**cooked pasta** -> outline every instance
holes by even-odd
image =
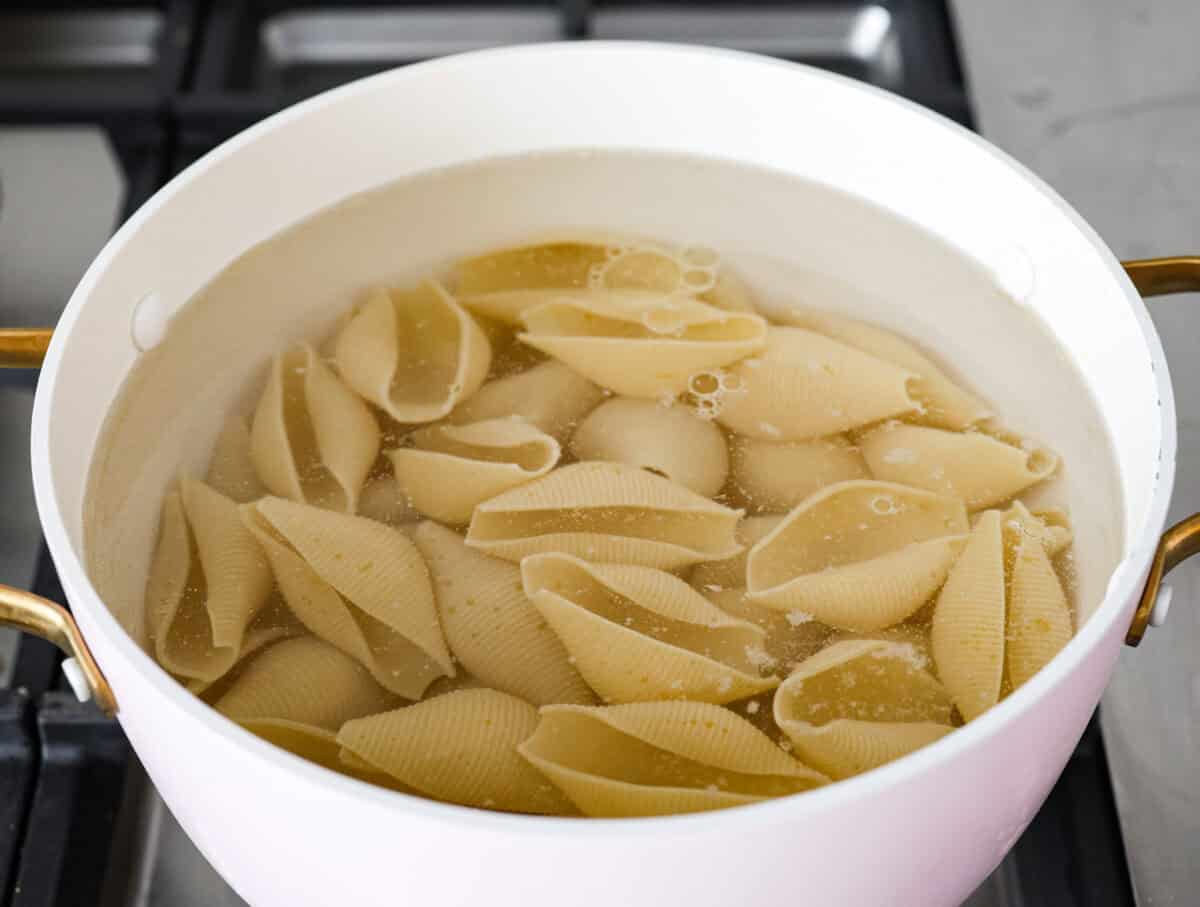
[[[263,484],[275,495],[349,513],[356,512],[358,493],[379,451],[380,439],[378,427],[367,406],[340,381],[308,345],[302,345],[275,358],[266,385],[257,407],[251,430],[251,460]]]
[[[558,441],[523,421],[509,418],[488,420],[459,426],[439,425],[415,431],[409,437],[410,446],[387,452],[399,489],[421,514],[447,523],[464,524],[469,521],[476,505],[503,492],[547,474],[557,464],[561,451]]]
[[[700,702],[660,702],[597,707],[558,705],[543,707],[535,733],[518,746],[521,754],[560,789],[586,816],[603,817],[649,816],[703,811],[757,802],[766,798],[804,791],[827,783],[827,778],[784,753],[757,729],[729,710]]]
[[[602,404],[583,420],[571,439],[570,450],[579,460],[598,460],[624,463],[661,475],[706,497],[716,496],[724,486],[729,468],[727,444],[721,430],[677,402],[666,406],[658,402],[628,398],[615,398]]]
[[[204,482],[185,477],[166,492],[143,603],[150,652],[179,683],[258,738],[355,780],[463,806],[552,816],[637,817],[720,809],[798,793],[875,769],[974,721],[1038,673],[1073,635],[1074,532],[1061,502],[1058,455],[1006,427],[986,401],[913,341],[874,324],[769,298],[711,249],[591,233],[478,254],[413,285],[376,289],[327,318],[324,336],[289,348],[267,363],[265,385],[240,392],[211,449]]]

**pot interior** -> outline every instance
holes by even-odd
[[[1152,494],[1154,465],[1142,453],[1146,439],[1158,435],[1150,354],[1117,281],[1104,297],[1062,299],[1065,265],[1058,257],[1043,266],[1037,250],[1018,254],[1016,263],[980,262],[932,232],[866,199],[816,180],[719,158],[613,151],[568,151],[501,157],[421,173],[351,196],[248,248],[175,313],[161,343],[139,355],[124,346],[129,372],[99,364],[109,351],[73,335],[62,359],[53,419],[86,422],[96,415],[68,402],[85,400],[85,382],[108,384],[115,396],[93,451],[68,450],[69,431],[53,454],[88,471],[86,506],[78,508],[88,573],[100,596],[135,640],[144,641],[142,599],[163,491],[180,471],[202,477],[217,430],[231,408],[250,413],[271,356],[294,341],[320,338],[370,285],[410,283],[456,258],[510,244],[597,230],[712,247],[746,280],[765,309],[799,303],[861,317],[910,337],[993,405],[1009,425],[1052,446],[1063,458],[1062,474],[1043,491],[1045,502],[1067,508],[1076,531],[1077,606],[1081,623],[1102,603],[1111,573],[1133,544],[1126,527],[1140,528]],[[1109,362],[1132,377],[1122,385],[1102,381],[1096,338],[1107,337]],[[208,231],[240,217],[237,198],[229,198]],[[98,294],[87,305],[125,311]],[[1084,261],[1079,267],[1094,272],[1103,265]]]

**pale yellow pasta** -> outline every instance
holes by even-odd
[[[347,722],[338,733],[337,742],[361,761],[393,777],[411,789],[440,800],[470,806],[539,814],[563,814],[573,812],[558,790],[528,764],[517,752],[517,746],[533,734],[538,723],[537,711],[524,700],[490,689],[457,690],[407,707]]]
[[[700,589],[706,599],[730,616],[758,626],[766,633],[762,646],[767,658],[756,655],[756,659],[763,669],[788,671],[796,664],[818,651],[830,637],[830,629],[806,613],[798,611],[783,612],[757,604],[748,598],[744,588],[726,588],[718,590]]]
[[[485,380],[491,361],[491,349],[486,336],[470,315],[438,283],[428,280],[412,290],[375,290],[338,336],[336,343],[336,365],[348,385],[400,423],[425,423],[445,417],[461,401],[471,396]]]
[[[627,563],[670,569],[709,560],[718,560],[734,556],[742,549],[733,539],[740,511],[729,509],[658,476],[625,464],[590,462],[560,467],[546,476],[483,503],[475,509],[466,538],[467,544],[483,552],[514,561],[535,553],[564,552],[598,562]]]
[[[595,707],[560,705],[544,707],[535,733],[518,747],[522,755],[564,792],[585,815],[596,817],[634,817],[705,811],[757,802],[767,798],[801,792],[826,784],[828,779],[784,753],[763,733],[731,711],[708,703],[678,701]]]
[[[779,441],[809,440],[835,434],[916,410],[918,403],[910,393],[914,373],[813,332],[794,327],[772,327],[767,331],[765,351],[736,364],[731,370],[742,391],[724,398],[716,419],[735,433],[752,438]]]
[[[1014,544],[1014,554],[1010,583],[1010,597],[1006,628],[1006,667],[1013,690],[1019,688],[1051,660],[1072,638],[1072,619],[1065,593],[1040,540],[1022,535]]]
[[[163,505],[157,544],[148,579],[146,593],[147,632],[158,660],[170,672],[187,681],[210,683],[227,673],[243,654],[248,626],[267,601],[271,590],[271,573],[261,548],[240,521],[237,504],[196,480],[182,478],[177,492],[168,493]]]
[[[557,463],[562,451],[557,441],[528,423],[510,418],[490,420],[458,426],[440,425],[419,430],[409,435],[410,446],[386,452],[399,488],[420,514],[448,523],[461,524],[468,522],[476,505],[503,492],[547,474]]]
[[[1066,515],[1063,511],[1056,508],[1045,509],[1032,512],[1020,501],[1014,501],[1003,515],[1006,530],[1023,533],[1028,536],[1036,538],[1042,542],[1048,557],[1053,558],[1062,553],[1073,541],[1073,532]]]
[[[961,501],[892,483],[859,480],[835,484],[819,491],[793,510],[774,530],[751,549],[747,562],[747,587],[752,600],[782,610],[800,610],[834,627],[859,630],[881,629],[899,623],[923,605],[939,589],[963,545],[968,528],[966,513]]]
[[[737,524],[735,539],[742,549],[738,554],[723,560],[700,563],[692,571],[689,580],[693,587],[704,593],[720,591],[729,588],[744,588],[746,584],[746,567],[749,550],[777,526],[784,519],[783,515],[744,516]]]
[[[733,311],[756,312],[751,292],[744,282],[726,266],[721,263],[716,272],[715,282],[712,288],[700,294],[698,298],[703,301],[722,309]]]
[[[449,648],[463,669],[486,686],[515,695],[535,705],[555,703],[592,703],[595,698],[572,663],[564,646],[525,595],[518,566],[468,548],[461,536],[433,522],[422,522],[413,535],[433,578],[440,620]]]
[[[725,483],[729,468],[727,444],[721,430],[709,421],[700,418],[685,406],[675,403],[665,406],[658,402],[621,397],[604,402],[582,421],[572,437],[569,449],[578,460],[599,460],[624,463],[661,475],[706,497],[716,496]]]
[[[392,474],[380,474],[368,479],[359,496],[358,514],[374,520],[396,526],[412,523],[420,519],[420,514]]]
[[[930,631],[930,645],[939,676],[965,720],[972,720],[999,701],[1004,670],[1006,595],[1002,517],[998,511],[988,511],[982,514],[958,560],[950,572],[937,600]]]
[[[557,361],[548,361],[518,373],[489,382],[451,413],[449,420],[453,425],[518,416],[553,437],[561,444],[565,444],[580,420],[604,399],[604,392],[594,384]]]
[[[229,718],[242,723],[255,719],[279,719],[335,730],[347,720],[383,710],[395,704],[395,698],[380,686],[360,663],[323,640],[309,636],[279,642],[267,648],[248,662],[230,687],[215,703],[215,708]]]
[[[947,692],[933,676],[923,669],[915,651],[910,646],[882,640],[851,640],[834,643],[801,663],[775,693],[774,712],[776,723],[788,736],[802,759],[836,780],[849,777],[891,761],[952,731],[952,702]]]
[[[520,564],[525,593],[563,643],[583,678],[606,702],[623,703],[680,698],[722,704],[775,687],[779,679],[759,673],[765,658],[764,632],[755,625],[729,617],[672,574],[651,568],[621,564],[593,565],[567,554],[544,554],[527,557]]]
[[[248,662],[251,656],[273,643],[307,634],[307,630],[286,605],[276,590],[269,597],[246,628],[241,647],[239,659],[226,673],[216,677],[182,679],[188,689],[211,703],[219,699],[238,675],[240,667]]]
[[[838,482],[869,477],[869,472],[860,452],[842,434],[810,441],[772,441],[736,436],[731,440],[731,472],[730,491],[734,502],[754,512],[782,513],[790,510],[819,489]]]
[[[276,498],[265,498],[252,505],[244,505],[243,517],[266,551],[282,594],[297,617],[310,631],[362,663],[381,686],[408,699],[418,699],[435,678],[456,673],[438,622],[433,588],[424,561],[413,543],[396,529],[362,517],[340,514]]]
[[[763,348],[767,323],[756,314],[726,311],[685,296],[674,296],[634,291],[577,291],[525,311],[522,316],[526,329],[519,339],[559,360],[583,376],[619,394],[656,400],[685,391],[693,374],[728,365]]]
[[[1013,445],[979,431],[957,432],[898,423],[888,423],[863,435],[858,441],[863,455],[874,477],[960,498],[971,511],[994,506],[1050,476],[1058,466],[1058,458],[1046,448],[1030,443],[1025,446]]]
[[[251,436],[246,420],[239,414],[234,413],[226,420],[215,444],[205,481],[209,487],[233,501],[243,503],[257,499],[267,492],[255,469],[251,453]]]
[[[368,407],[340,381],[308,345],[302,345],[276,357],[255,413],[251,430],[251,459],[264,485],[275,495],[349,513],[356,512],[358,493],[378,453],[380,442],[378,426]]]
[[[921,424],[960,430],[990,417],[993,413],[986,404],[959,386],[909,341],[883,328],[837,314],[812,310],[792,309],[778,314],[784,323],[810,329],[912,372],[917,377],[910,387],[911,393],[921,404],[920,410],[908,417]]]

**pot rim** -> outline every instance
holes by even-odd
[[[69,537],[50,467],[51,404],[66,340],[99,279],[145,221],[170,200],[182,186],[284,124],[386,82],[404,80],[409,69],[453,71],[530,55],[591,62],[608,54],[721,58],[743,67],[772,67],[784,78],[824,81],[906,109],[969,142],[978,150],[1002,162],[1053,204],[1096,251],[1121,289],[1139,326],[1155,372],[1162,432],[1153,490],[1143,526],[1126,528],[1126,555],[1110,578],[1103,601],[1050,664],[982,716],[912,754],[861,775],[807,792],[721,811],[720,834],[741,827],[817,815],[900,784],[986,742],[1072,674],[1117,621],[1128,620],[1166,520],[1175,474],[1176,429],[1173,391],[1162,346],[1145,305],[1112,252],[1094,230],[1066,201],[1029,169],[975,133],[941,115],[886,90],[810,66],[722,48],[655,42],[596,41],[543,43],[480,50],[412,64],[351,82],[285,108],[223,142],[185,169],[151,197],[105,244],[85,273],[64,310],[45,359],[33,406],[31,451],[35,498],[47,544],[74,607],[84,606],[87,627],[100,634],[156,694],[164,707],[180,709],[208,733],[217,735],[266,765],[375,809],[410,810],[425,819],[498,831],[559,835],[568,825],[576,835],[599,836],[660,833],[667,828],[681,833],[711,831],[715,826],[709,813],[582,822],[565,818],[501,813],[439,802],[374,786],[318,766],[262,740],[223,716],[172,679],[130,636],[97,594]]]

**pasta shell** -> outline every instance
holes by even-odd
[[[910,393],[914,377],[911,372],[816,333],[794,327],[771,327],[767,332],[765,350],[760,356],[745,360],[731,369],[743,392],[725,397],[716,416],[719,422],[740,435],[763,440],[784,441],[809,440],[835,434],[916,410],[918,403]]]
[[[537,710],[518,698],[494,690],[478,689],[452,692],[407,707],[347,722],[337,734],[337,742],[361,761],[397,779],[407,787],[439,800],[470,806],[539,814],[564,814],[573,811],[560,793],[525,762],[517,752],[517,746],[532,735],[538,723]]]
[[[1016,543],[1010,583],[1010,597],[1006,634],[1007,638],[1006,661],[1009,679],[1014,689],[1018,688],[1049,662],[1070,640],[1073,632],[1070,609],[1060,582],[1039,539],[1022,536]]]
[[[730,588],[717,591],[701,591],[706,599],[731,617],[758,626],[766,633],[762,648],[769,660],[764,660],[760,667],[775,670],[781,667],[786,670],[820,650],[830,636],[830,629],[804,612],[795,611],[783,612],[757,604],[748,598],[745,589]]]
[[[164,501],[156,550],[147,583],[146,598],[147,631],[159,663],[177,676],[200,682],[212,682],[224,675],[242,656],[248,627],[271,593],[271,572],[261,549],[239,520],[238,505],[196,480],[182,478],[178,492],[168,494]]]
[[[615,392],[627,396],[655,399],[684,392],[693,374],[732,363],[763,348],[767,323],[758,315],[722,310],[685,296],[670,296],[635,291],[609,292],[578,291],[523,312],[526,331],[518,336],[522,341],[559,360],[578,373]]]
[[[752,600],[778,609],[803,611],[832,626],[857,630],[878,630],[900,622],[921,607],[940,588],[963,545],[969,524],[961,501],[895,484],[860,480],[835,484],[817,492],[792,511],[774,530],[751,549],[747,563],[747,586]]]
[[[251,656],[276,642],[305,635],[308,631],[295,617],[283,602],[278,593],[273,591],[266,602],[258,611],[247,627],[243,640],[238,661],[225,673],[217,677],[201,679],[194,678],[186,679],[185,684],[190,691],[212,703],[219,699],[239,675],[241,668],[251,661]]]
[[[729,617],[672,574],[650,568],[630,565],[591,565],[567,554],[540,554],[522,560],[521,574],[526,594],[564,644],[583,678],[605,701],[621,703],[679,698],[716,703],[730,702],[774,687],[778,679],[760,676],[754,653],[763,653],[764,632],[756,626]]]
[[[1020,501],[1014,501],[1010,507],[1003,515],[1004,525],[1007,530],[1018,532],[1041,541],[1048,557],[1052,559],[1062,553],[1073,542],[1073,531],[1065,513],[1057,508],[1046,509],[1032,512]]]
[[[343,512],[355,513],[360,489],[378,453],[380,442],[379,428],[367,406],[345,387],[309,346],[303,345],[274,358],[266,387],[256,409],[251,430],[251,458],[264,485],[275,495]]]
[[[970,721],[999,701],[1004,668],[1005,594],[1004,547],[1001,513],[987,510],[980,518],[938,597],[931,625],[931,647],[938,674],[965,720]]]
[[[680,404],[664,406],[657,402],[627,398],[616,398],[602,404],[583,420],[571,439],[570,450],[578,460],[598,460],[623,463],[657,473],[706,497],[713,497],[720,492],[728,475],[729,461],[726,441],[720,429],[710,422],[702,419]]]
[[[310,631],[362,663],[381,686],[405,698],[416,700],[436,677],[456,673],[438,623],[433,589],[425,564],[414,544],[396,529],[361,517],[344,515],[276,498],[266,498],[245,508],[242,516],[265,550],[287,604]]]
[[[753,512],[782,513],[790,510],[819,489],[838,482],[866,478],[870,475],[860,452],[842,434],[810,441],[780,442],[735,436],[731,444],[732,477],[730,483],[733,501]]]
[[[750,548],[771,532],[784,519],[783,515],[747,516],[738,522],[734,538],[743,549],[737,554],[724,560],[706,562],[697,565],[691,573],[690,582],[692,586],[703,593],[714,592],[732,588],[744,589],[747,581],[747,561]]]
[[[1058,466],[1057,456],[1043,447],[1033,446],[1026,449],[976,431],[960,433],[925,427],[891,423],[867,433],[859,441],[863,456],[875,477],[888,481],[906,484],[962,499],[972,511],[996,505],[1051,475]]]
[[[442,419],[483,384],[491,364],[491,350],[487,337],[466,311],[437,283],[429,280],[410,290],[376,290],[340,333],[336,342],[336,365],[348,385],[400,423],[422,423]]]
[[[636,817],[705,811],[750,803],[820,787],[829,780],[781,751],[767,736],[728,709],[705,703],[677,701],[594,707],[558,705],[544,707],[535,734],[518,747],[521,754],[565,793],[585,815],[595,817]]]
[[[993,413],[985,403],[958,385],[909,341],[896,334],[876,326],[840,315],[812,310],[791,310],[781,315],[783,322],[812,330],[907,370],[917,376],[910,389],[912,394],[921,404],[920,411],[908,417],[917,423],[955,430],[961,430],[989,418]]]
[[[394,698],[376,683],[361,664],[331,645],[314,637],[302,637],[277,643],[250,660],[230,688],[215,704],[217,711],[238,722],[260,719],[278,719],[335,730],[347,720],[380,711],[394,705]]]
[[[257,499],[267,493],[255,469],[251,453],[251,436],[246,421],[238,414],[233,414],[225,423],[215,444],[205,482],[212,489],[237,503],[243,503]]]
[[[621,464],[592,462],[563,466],[546,476],[483,503],[475,509],[466,538],[468,546],[514,562],[534,553],[563,552],[599,562],[628,563],[670,569],[704,561],[730,558],[741,550],[733,538],[740,512],[723,507],[661,477]]]
[[[548,473],[557,463],[561,453],[558,441],[519,419],[493,419],[461,426],[439,425],[414,432],[409,438],[413,447],[387,451],[399,487],[420,513],[431,518],[454,524],[467,523],[476,504]]]
[[[880,766],[951,732],[952,702],[942,685],[920,666],[912,647],[881,640],[851,640],[834,643],[800,664],[778,690],[774,702],[775,719],[803,759],[837,780]]]
[[[490,419],[518,416],[557,440],[561,445],[565,443],[580,420],[604,399],[604,392],[594,384],[557,361],[548,361],[524,371],[489,382],[470,398],[456,408],[449,418],[450,423],[458,425]]]
[[[433,578],[441,624],[450,648],[463,669],[489,687],[514,695],[536,705],[555,703],[591,703],[595,699],[576,669],[568,662],[568,652],[524,594],[519,568],[510,562],[488,556],[467,547],[461,536],[435,523],[425,521],[418,526],[414,537]]]

